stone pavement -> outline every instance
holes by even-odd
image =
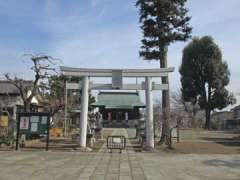
[[[144,153],[135,153],[132,148],[129,148],[121,154],[117,152],[109,153],[104,146],[99,153],[90,152],[48,152],[40,151],[18,152],[4,151],[0,152],[0,180],[55,180],[53,179],[62,180],[128,180],[195,180],[240,180],[240,155],[209,155],[187,154]],[[118,129],[113,131],[113,134],[118,135],[123,135],[127,136],[130,134],[135,135],[132,131],[128,130],[128,134],[125,129]]]
[[[106,150],[106,145],[103,145],[103,148],[99,152],[104,153],[103,157],[105,158],[103,159],[110,159],[105,163],[109,165],[105,169],[105,175],[103,179],[109,180],[113,180],[117,179],[122,180],[146,180],[143,169],[141,167],[137,157],[136,154],[131,146],[131,142],[127,141],[127,150],[122,152],[123,153],[118,153],[118,150],[113,151],[113,153],[109,153],[107,149]],[[125,129],[114,129],[112,135],[122,135],[126,137],[127,138],[133,138],[135,135],[135,131],[130,129],[128,131]],[[97,167],[95,172],[93,172],[93,177],[97,179],[99,179],[98,169],[102,169],[104,167],[102,167],[104,163],[100,163]]]
[[[139,157],[140,164],[144,170],[145,175],[148,180],[209,180],[240,180],[240,155],[219,155],[221,154],[216,155],[210,154],[211,155],[191,154],[156,154],[151,153],[147,154],[141,154]]]

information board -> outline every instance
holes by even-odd
[[[28,130],[29,128],[29,117],[23,116],[21,117],[20,118],[20,130]]]
[[[47,133],[48,123],[49,119],[49,114],[43,113],[27,113],[29,114],[24,113],[20,113],[18,116],[19,122],[19,128],[20,134],[26,134],[30,136],[32,134],[36,134],[43,135]]]
[[[8,113],[6,112],[1,112],[0,110],[0,127],[8,127],[9,117]]]
[[[31,137],[31,135],[45,135],[47,136],[46,141],[46,148],[48,151],[49,134],[50,118],[50,114],[48,113],[18,113],[17,130],[17,134],[16,149],[17,151],[18,147],[19,140],[20,135],[24,134],[28,136],[29,137]]]
[[[112,73],[112,88],[115,89],[122,89],[123,85],[123,81],[122,74],[123,74],[122,70],[113,70]]]

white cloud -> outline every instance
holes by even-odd
[[[90,3],[93,8],[99,5],[103,4],[103,5],[112,1],[112,2],[115,0],[90,0]]]
[[[189,12],[192,17],[192,21],[191,22],[195,29],[202,27],[206,27],[210,25],[216,24],[230,20],[236,17],[240,18],[240,15],[238,10],[240,5],[240,1],[238,0],[231,0],[227,1],[221,0],[222,1],[216,0],[210,0],[212,1],[206,0],[202,0],[200,1],[188,1]]]

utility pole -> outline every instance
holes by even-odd
[[[65,106],[64,111],[64,137],[68,136],[67,135],[67,115],[68,117],[67,113],[69,113],[67,111],[68,107],[67,109],[68,103],[68,99],[67,95],[68,97],[67,84],[67,79],[65,82],[65,104],[64,108]]]

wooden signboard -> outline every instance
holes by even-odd
[[[16,150],[18,149],[19,139],[20,135],[24,134],[29,136],[34,135],[45,135],[47,136],[46,141],[46,150],[48,150],[49,138],[50,117],[50,114],[48,113],[18,113],[17,124],[17,133]]]

